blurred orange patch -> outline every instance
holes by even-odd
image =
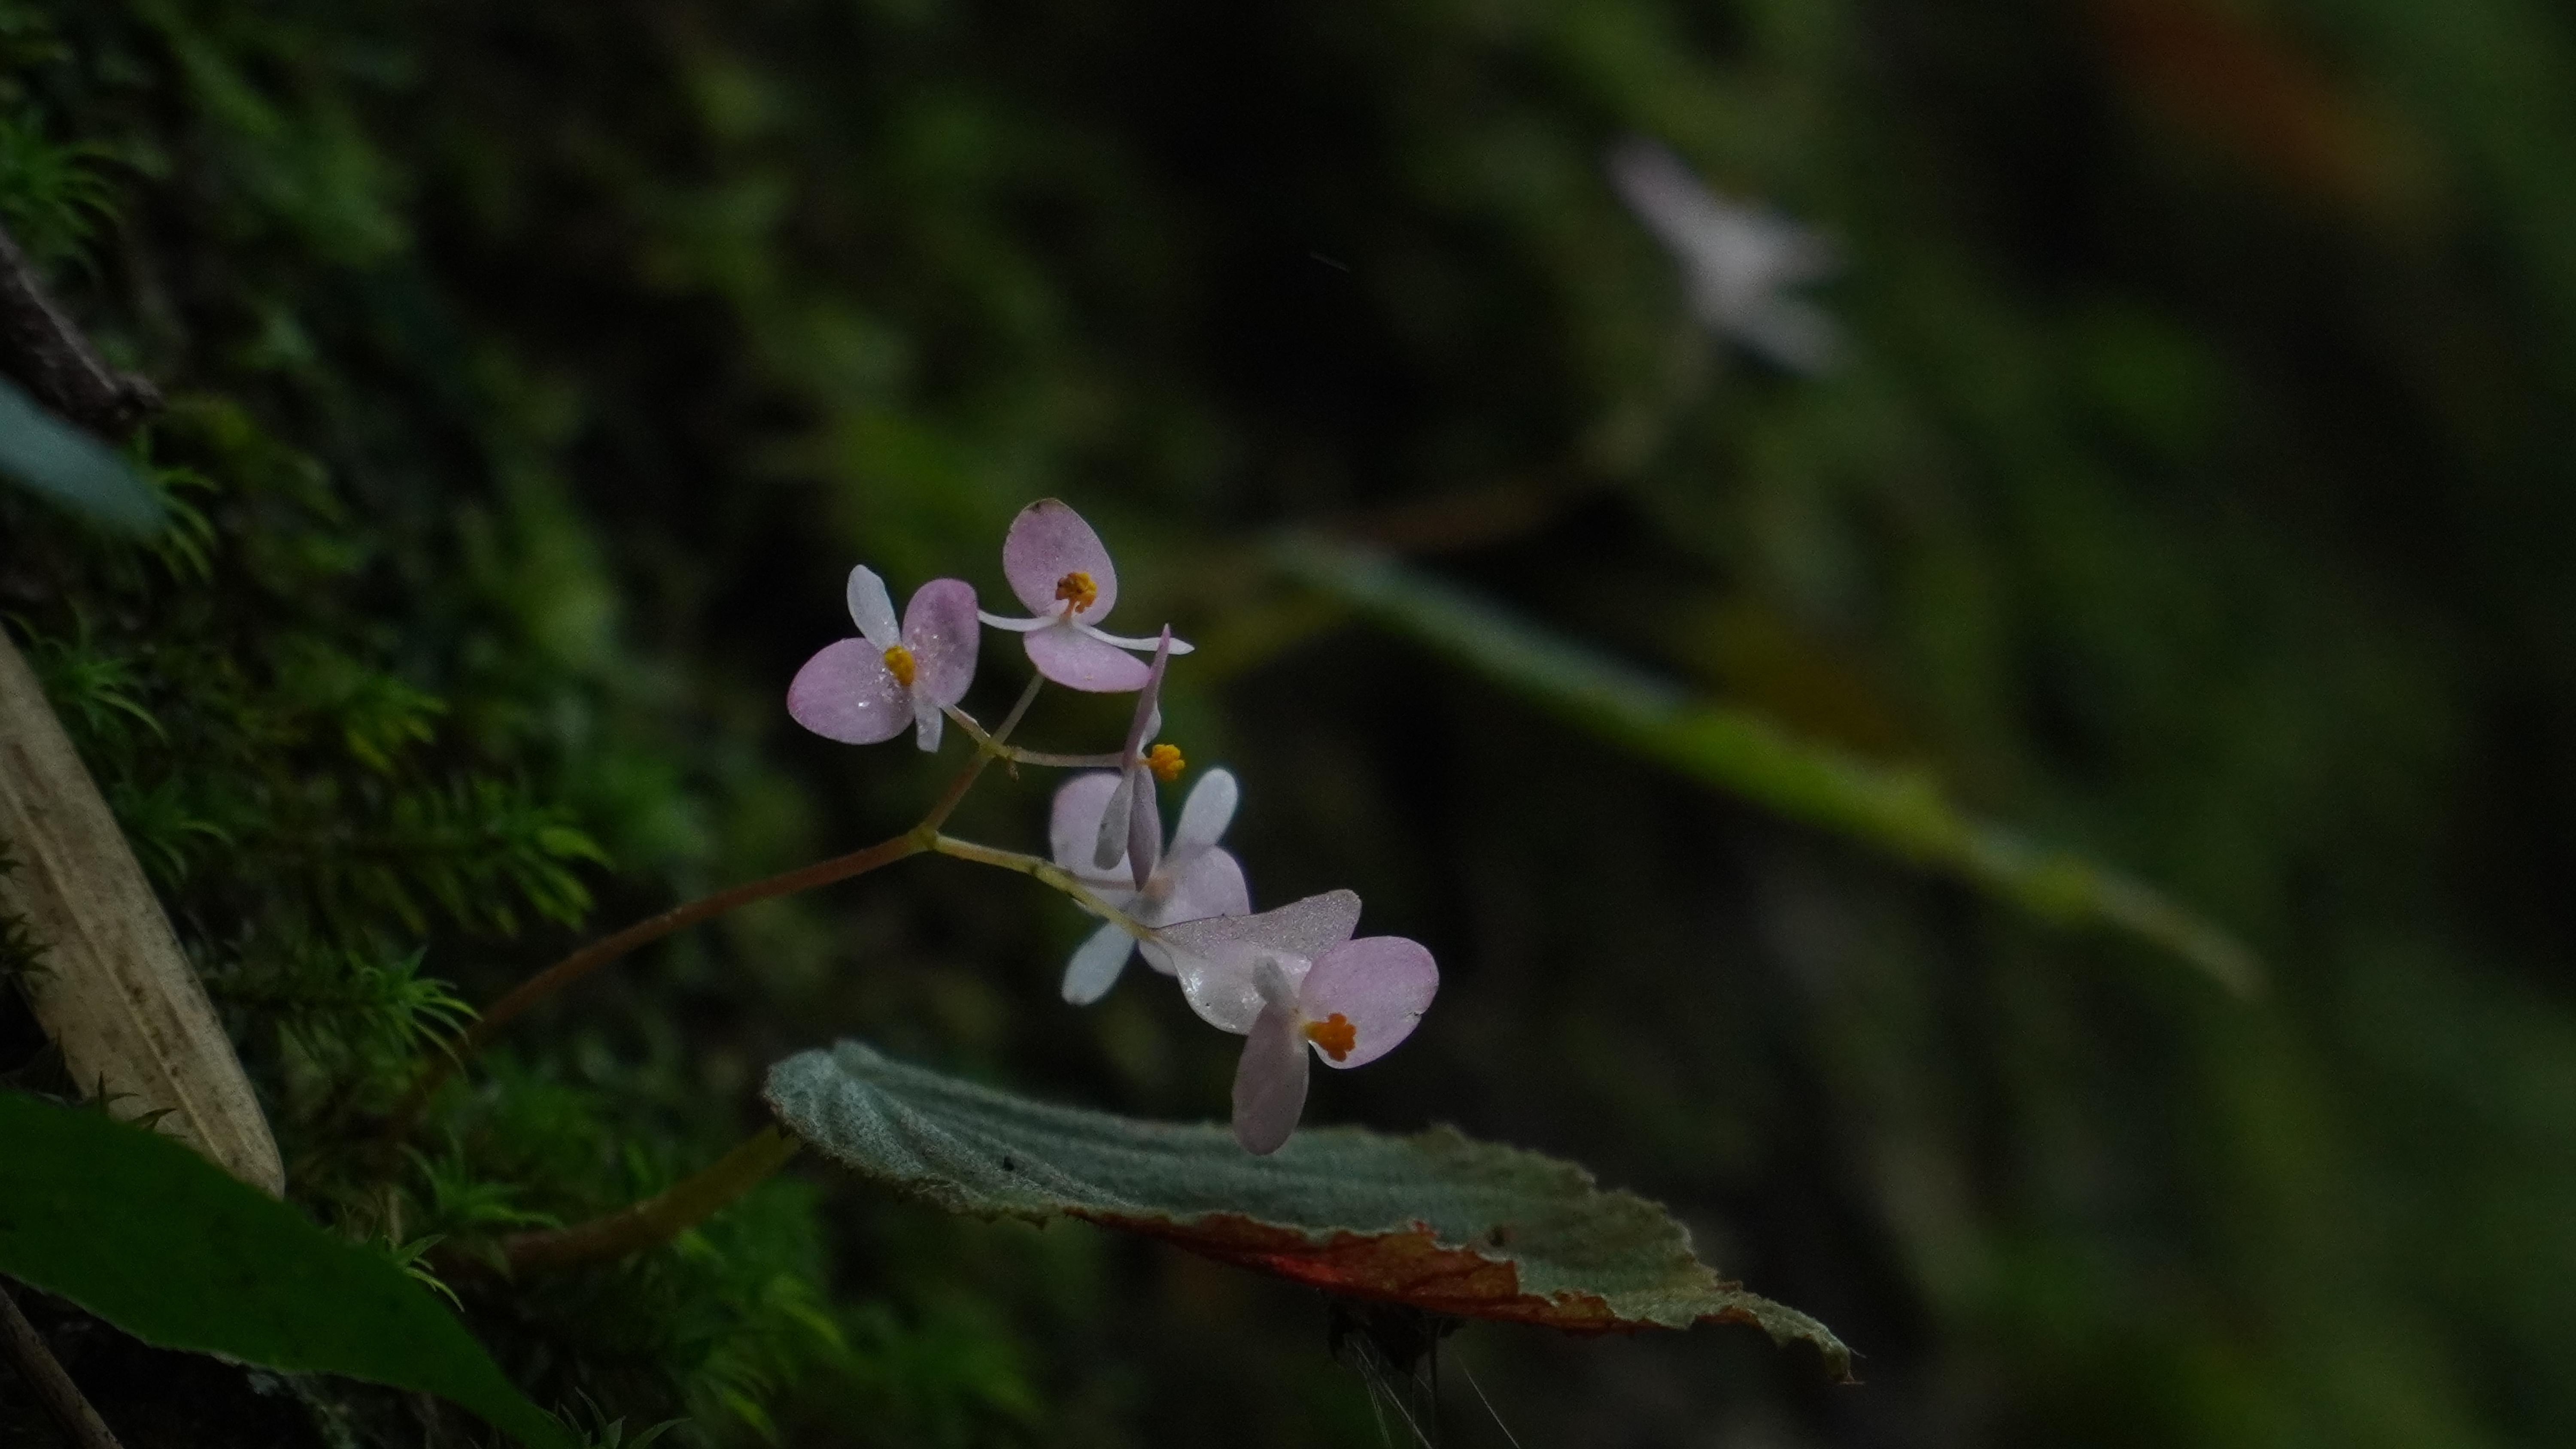
[[[2410,159],[2394,130],[2369,114],[2319,63],[2272,30],[2199,0],[2093,0],[2093,15],[2115,68],[2147,107],[2275,182],[2304,193],[2347,204],[2382,206],[2401,200],[2412,182]]]

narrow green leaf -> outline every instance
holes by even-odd
[[[108,447],[44,410],[15,385],[0,378],[0,473],[98,522],[140,534],[159,528],[163,512],[159,500],[133,470]]]
[[[1836,1377],[1849,1378],[1849,1352],[1821,1322],[1725,1282],[1692,1254],[1686,1231],[1652,1201],[1599,1188],[1582,1168],[1532,1152],[1474,1141],[1446,1127],[1403,1138],[1352,1128],[1306,1129],[1269,1157],[1246,1154],[1223,1126],[1155,1123],[1037,1102],[891,1060],[859,1042],[792,1056],[771,1069],[766,1098],[789,1129],[834,1160],[953,1212],[1042,1220],[1067,1216],[1155,1237],[1206,1255],[1352,1297],[1409,1304],[1427,1311],[1597,1331],[1741,1321],[1818,1348]]]
[[[1929,868],[1948,871],[2054,921],[2114,925],[2170,949],[2233,991],[2259,990],[2263,975],[2258,959],[2230,934],[2138,880],[2069,853],[2046,849],[1960,810],[1926,772],[1869,761],[1792,733],[1758,713],[1691,697],[1676,685],[1626,666],[1448,583],[1426,576],[1376,552],[1299,534],[1274,544],[1270,556],[1282,571],[1551,710],[1569,722],[1705,783],[1757,801],[1786,816],[1861,840]]]
[[[400,1268],[311,1224],[295,1210],[237,1181],[178,1143],[93,1112],[61,1108],[22,1094],[0,1092],[0,1272],[78,1304],[145,1342],[292,1371],[325,1372],[439,1395],[473,1411],[535,1449],[573,1449],[573,1441],[557,1422],[518,1392],[460,1323]]]

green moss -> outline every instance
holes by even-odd
[[[581,674],[627,667],[596,627],[573,622],[602,592],[583,525],[538,514],[545,439],[515,447],[507,408],[477,417],[476,343],[424,312],[400,165],[378,149],[346,98],[398,90],[414,61],[360,16],[202,15],[192,7],[11,4],[0,11],[0,213],[109,349],[172,388],[171,406],[133,446],[180,522],[148,548],[92,534],[22,496],[0,496],[9,622],[119,817],[242,1049],[289,1158],[293,1199],[450,1290],[545,1400],[643,1424],[682,1414],[699,1440],[766,1436],[779,1399],[815,1376],[866,1386],[879,1356],[924,1353],[882,1308],[834,1303],[814,1191],[782,1182],[676,1246],[619,1268],[518,1290],[469,1271],[498,1234],[605,1210],[657,1189],[729,1144],[738,1110],[653,1111],[694,1095],[687,1064],[667,1055],[629,1063],[590,1036],[537,1044],[509,1088],[454,1091],[423,1133],[436,1151],[382,1147],[373,1120],[467,1013],[460,972],[484,991],[556,950],[593,914],[593,883],[610,860],[591,820],[665,858],[697,848],[658,823],[700,810],[685,764],[647,742],[573,748],[604,693]],[[357,1393],[321,1409],[361,1443],[417,1442]],[[0,970],[31,969],[21,932],[0,936]],[[1026,1402],[1015,1378],[980,1375],[1007,1411]]]

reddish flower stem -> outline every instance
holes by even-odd
[[[388,1136],[404,1136],[433,1094],[491,1037],[530,1008],[597,969],[667,935],[748,904],[845,880],[932,848],[944,824],[992,760],[1006,751],[1004,744],[1040,691],[1041,678],[1035,675],[992,737],[977,740],[977,755],[955,776],[922,820],[905,833],[860,850],[686,902],[583,947],[527,979],[485,1010],[448,1051],[436,1057],[390,1113]]]
[[[802,1143],[771,1125],[737,1146],[716,1163],[654,1197],[573,1227],[514,1235],[501,1245],[506,1269],[513,1278],[611,1260],[665,1244],[742,1197],[795,1155]]]

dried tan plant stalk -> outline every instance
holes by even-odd
[[[0,910],[21,916],[43,952],[40,967],[21,978],[30,1005],[84,1091],[107,1095],[118,1117],[161,1111],[160,1125],[241,1179],[276,1195],[283,1191],[282,1165],[275,1141],[238,1058],[126,840],[24,661],[0,631],[0,840],[20,864],[0,882]]]

